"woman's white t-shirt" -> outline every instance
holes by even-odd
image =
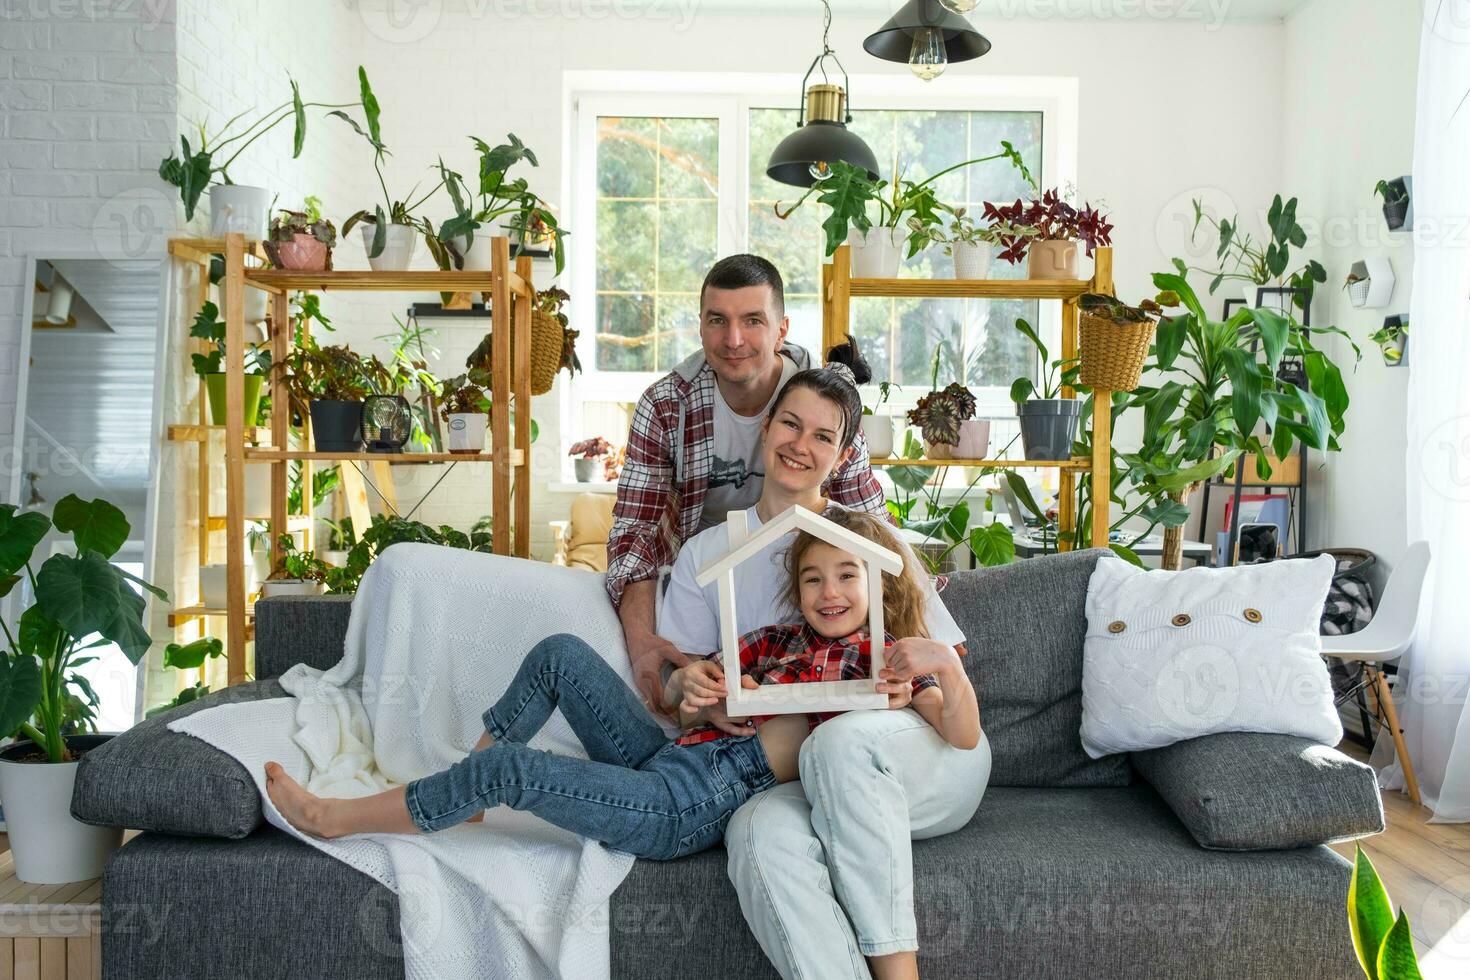
[[[694,581],[697,572],[729,551],[728,529],[723,524],[698,533],[682,546],[673,568],[670,582],[660,605],[656,632],[688,654],[705,654],[720,650],[718,585],[713,582],[702,588]],[[783,598],[788,578],[784,560],[795,535],[793,530],[735,568],[736,633],[741,634],[764,626],[801,621],[800,612]],[[949,613],[930,580],[926,577],[925,623],[932,639],[954,647],[965,642],[963,633]],[[754,506],[746,510],[748,531],[753,533],[763,525]]]

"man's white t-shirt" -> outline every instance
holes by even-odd
[[[657,633],[688,654],[704,654],[720,650],[717,582],[702,588],[694,581],[698,571],[728,552],[728,531],[723,524],[696,534],[681,547],[659,610]],[[796,534],[793,530],[735,568],[736,633],[741,634],[764,626],[798,622],[802,618],[798,610],[783,599],[789,576],[785,566],[786,554]],[[951,647],[965,643],[964,636],[926,575],[925,623],[932,638]],[[748,532],[753,533],[763,525],[753,505],[747,509]]]
[[[749,508],[759,500],[763,486],[761,426],[777,396],[798,369],[791,358],[781,356],[782,374],[771,399],[756,416],[744,416],[733,411],[715,385],[712,467],[700,520],[700,529],[723,525],[729,511]]]

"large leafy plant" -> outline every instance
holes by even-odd
[[[446,525],[435,528],[425,524],[395,516],[374,515],[370,526],[358,534],[357,540],[350,550],[345,567],[327,569],[328,590],[335,594],[351,594],[357,591],[362,577],[373,562],[387,547],[404,542],[426,543],[490,554],[492,547],[491,531],[488,520],[482,518],[468,534]]]
[[[206,301],[196,316],[190,330],[190,337],[207,341],[210,348],[207,353],[193,352],[191,359],[194,369],[200,376],[223,373],[226,353],[226,325],[219,317],[218,307],[211,301]],[[268,375],[271,367],[271,356],[269,348],[265,344],[246,343],[244,350],[244,374]]]
[[[920,181],[905,180],[901,168],[892,181],[872,179],[864,169],[841,161],[832,162],[829,175],[815,183],[791,206],[783,210],[780,204],[775,205],[775,214],[784,221],[812,196],[829,210],[822,224],[825,238],[825,254],[831,256],[847,238],[850,228],[866,233],[876,224],[869,216],[869,205],[876,207],[878,226],[897,229],[913,218],[907,240],[909,258],[913,257],[932,240],[928,229],[939,225],[949,209],[938,200],[934,185],[941,177],[963,168],[990,161],[1004,159],[1010,161],[1030,184],[1032,178],[1019,153],[1009,141],[1002,141],[999,153],[962,162],[943,169]]]
[[[1268,239],[1260,243],[1241,229],[1238,215],[1228,219],[1210,220],[1200,199],[1192,201],[1195,217],[1191,237],[1192,243],[1199,236],[1202,225],[1211,225],[1218,237],[1215,259],[1221,264],[1218,269],[1192,268],[1213,276],[1208,289],[1212,296],[1224,281],[1231,280],[1259,285],[1286,284],[1305,292],[1294,297],[1295,306],[1304,309],[1308,308],[1315,284],[1326,282],[1326,270],[1317,260],[1310,260],[1295,269],[1291,268],[1292,249],[1304,248],[1307,241],[1306,232],[1296,219],[1297,198],[1284,201],[1278,193],[1267,213]]]
[[[166,601],[166,592],[120,569],[111,560],[129,537],[131,527],[122,511],[101,499],[87,501],[70,494],[56,503],[51,519],[36,511],[22,511],[13,505],[0,505],[0,595],[7,595],[23,582],[28,584],[34,600],[13,623],[2,622],[6,646],[0,658],[0,735],[17,734],[34,742],[49,762],[64,762],[72,758],[65,742],[69,714],[75,722],[75,690],[96,699],[76,669],[96,658],[84,652],[114,643],[136,665],[152,644],[143,622],[145,601],[135,585]],[[71,535],[76,554],[54,553],[34,569],[34,552],[53,528]]]
[[[277,365],[276,370],[284,372],[293,397],[301,403],[302,410],[311,400],[360,401],[374,390],[368,365],[360,355],[343,345],[320,346],[309,338],[308,343],[294,348],[284,361]]]
[[[333,110],[327,114],[345,119],[359,133],[363,130],[343,110],[361,105],[367,112],[368,102],[333,104],[302,101],[298,83],[289,79],[291,99],[268,110],[248,125],[239,125],[247,113],[243,112],[226,121],[217,131],[210,133],[203,122],[197,128],[197,146],[191,146],[188,136],[180,136],[181,154],[171,154],[161,162],[158,171],[160,178],[178,189],[187,220],[192,220],[198,202],[205,189],[217,178],[222,184],[234,184],[227,170],[244,151],[262,136],[289,120],[294,126],[292,159],[298,158],[303,150],[307,127],[307,108],[322,108]],[[363,90],[369,94],[364,73],[359,69]],[[376,119],[376,101],[372,105],[370,119]]]
[[[443,251],[435,254],[445,256],[450,264],[440,263],[443,268],[463,268],[458,239],[463,238],[466,246],[473,243],[475,232],[501,218],[509,219],[512,230],[521,231],[523,244],[532,229],[544,229],[553,242],[556,274],[564,270],[564,230],[559,227],[551,210],[530,188],[525,177],[510,179],[508,172],[522,160],[534,167],[539,166],[536,154],[513,133],[508,133],[507,142],[492,147],[477,136],[471,139],[479,155],[477,185],[472,189],[461,175],[447,167],[441,159],[438,163],[439,174],[452,202],[456,214],[441,224],[437,236]]]

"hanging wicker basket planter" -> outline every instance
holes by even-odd
[[[531,347],[530,358],[531,380],[531,394],[538,396],[548,393],[554,385],[556,375],[563,365],[566,342],[566,330],[554,315],[535,309],[531,317]]]
[[[1111,320],[1103,317],[1083,314],[1080,319],[1080,353],[1079,382],[1086,387],[1116,391],[1132,391],[1138,387],[1156,324],[1151,320],[1132,322]]]

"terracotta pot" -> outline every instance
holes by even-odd
[[[310,234],[296,233],[290,241],[278,242],[275,245],[282,269],[298,271],[325,271],[329,266],[330,251],[325,244]]]
[[[1032,279],[1067,279],[1074,280],[1078,278],[1078,242],[1069,240],[1048,240],[1032,239],[1028,249],[1028,276]]]

